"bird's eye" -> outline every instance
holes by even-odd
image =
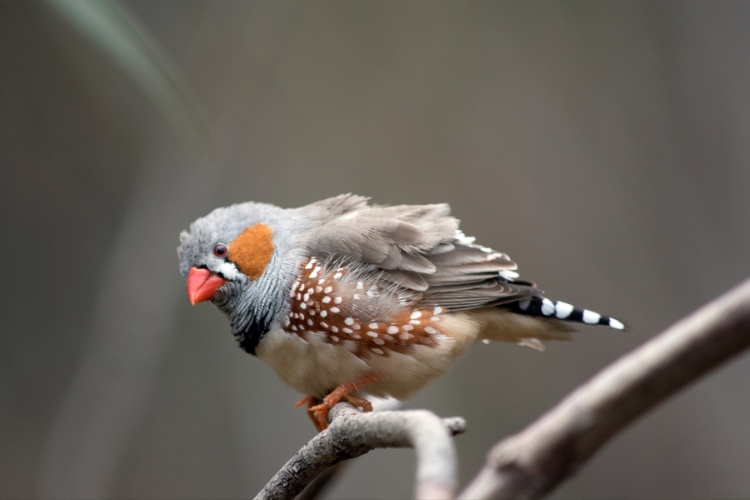
[[[223,258],[228,254],[228,249],[226,245],[222,243],[218,244],[214,247],[213,252],[216,257]]]

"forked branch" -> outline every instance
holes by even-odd
[[[324,470],[341,461],[362,455],[375,448],[396,447],[414,447],[417,457],[416,497],[420,498],[439,499],[453,498],[456,490],[456,480],[457,462],[452,436],[465,431],[465,421],[458,417],[442,419],[430,412],[422,410],[361,413],[348,403],[338,403],[329,412],[330,427],[318,434],[293,457],[283,467],[256,496],[256,500],[277,500],[293,498],[313,479]]]

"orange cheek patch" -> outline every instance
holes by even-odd
[[[229,245],[229,253],[228,257],[238,268],[238,269],[252,280],[257,280],[262,276],[273,255],[274,246],[272,241],[273,231],[266,225],[261,222],[247,228],[236,238]]]

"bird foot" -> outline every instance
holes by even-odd
[[[365,399],[354,396],[350,394],[373,382],[377,381],[380,377],[374,374],[368,374],[352,382],[344,384],[338,387],[324,398],[322,402],[313,396],[305,396],[294,406],[297,407],[307,404],[308,408],[307,411],[317,430],[320,432],[328,427],[328,413],[335,404],[342,400],[346,401],[365,412],[372,412],[372,406],[370,402]]]
[[[333,406],[342,400],[349,403],[365,412],[372,412],[372,404],[365,399],[350,395],[338,393],[335,391],[324,398],[322,403],[308,408],[308,411],[316,427],[320,432],[328,427],[328,413]]]

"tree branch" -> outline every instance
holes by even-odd
[[[461,495],[463,499],[539,498],[552,490],[581,466],[609,439],[639,416],[677,391],[748,347],[750,343],[750,279],[675,324],[639,348],[621,358],[571,394],[550,411],[519,433],[500,442],[490,451],[485,466]]]
[[[348,403],[338,403],[329,412],[330,427],[317,435],[283,466],[255,498],[259,500],[272,500],[291,499],[324,470],[343,460],[360,456],[375,448],[396,447],[414,447],[417,457],[416,497],[428,499],[452,499],[456,488],[457,465],[454,446],[451,436],[464,432],[466,425],[461,417],[441,419],[434,414],[424,410],[366,413],[361,413]]]

